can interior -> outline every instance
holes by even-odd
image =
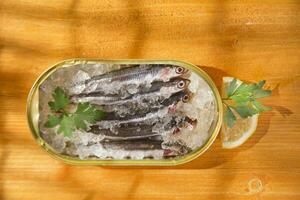
[[[94,59],[90,60],[80,59],[73,59],[61,62],[54,65],[44,72],[37,80],[32,87],[28,97],[27,106],[27,113],[28,123],[31,130],[33,136],[40,146],[45,150],[51,155],[56,158],[60,159],[67,163],[74,164],[99,165],[154,165],[161,166],[176,165],[180,164],[185,163],[194,159],[203,153],[208,149],[215,139],[221,127],[222,120],[223,116],[223,111],[221,98],[219,92],[216,87],[214,83],[211,79],[203,70],[196,66],[185,62],[180,61],[164,60],[149,60],[151,61],[143,60],[98,60]],[[200,76],[207,82],[214,94],[216,101],[218,115],[217,119],[210,128],[211,136],[203,146],[185,155],[177,158],[171,159],[149,160],[151,159],[135,160],[105,160],[107,159],[99,160],[82,160],[69,156],[63,155],[58,153],[48,144],[42,139],[40,135],[38,126],[39,114],[39,96],[38,91],[40,85],[54,72],[59,68],[63,67],[64,64],[69,63],[76,61],[96,61],[100,63],[109,64],[165,64],[178,65],[186,68],[193,71]]]

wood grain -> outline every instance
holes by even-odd
[[[34,0],[1,0],[0,5],[0,184],[0,199],[7,200],[21,199],[26,200],[70,199],[74,200],[113,199],[271,199],[300,199],[300,36],[300,2],[287,0],[261,1],[257,0],[247,1],[178,1],[149,0],[105,1],[56,0],[50,1]],[[249,81],[267,80],[267,84],[273,91],[273,96],[263,101],[274,107],[273,111],[261,115],[258,128],[254,136],[241,147],[234,150],[223,150],[219,138],[203,156],[183,166],[164,168],[141,168],[84,167],[67,165],[52,158],[39,148],[31,136],[27,126],[25,112],[27,94],[35,79],[49,66],[61,60],[75,57],[100,58],[107,59],[124,58],[159,59],[175,59],[184,60],[203,67],[220,87],[222,76],[228,75]]]

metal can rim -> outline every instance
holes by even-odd
[[[27,119],[29,127],[34,138],[41,147],[53,157],[57,159],[62,160],[66,163],[70,164],[81,165],[97,165],[120,166],[172,166],[186,163],[196,158],[202,154],[212,145],[218,134],[221,128],[223,116],[223,109],[221,97],[219,92],[215,84],[206,72],[199,67],[187,62],[176,60],[153,60],[131,59],[124,59],[104,60],[98,59],[78,58],[61,61],[55,64],[50,67],[40,75],[34,83],[29,93],[27,100]],[[52,147],[43,140],[39,133],[38,124],[34,122],[33,117],[38,115],[38,111],[34,110],[34,104],[37,100],[35,99],[38,91],[39,86],[43,83],[43,81],[59,68],[63,67],[67,63],[75,62],[76,61],[87,61],[103,63],[108,64],[170,64],[182,66],[186,68],[191,70],[200,76],[206,81],[213,92],[216,100],[217,108],[218,115],[216,123],[211,135],[207,141],[199,148],[186,155],[173,159],[165,159],[156,160],[152,159],[134,160],[117,160],[113,159],[109,160],[82,160],[68,156],[57,153]]]

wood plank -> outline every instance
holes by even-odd
[[[0,108],[1,112],[0,119],[0,200],[28,199],[170,199],[270,199],[275,200],[300,198],[300,57],[300,2],[295,0],[282,0],[248,1],[238,0],[222,2],[212,1],[168,1],[162,0],[138,1],[75,1],[67,0],[59,1],[5,0],[0,2]],[[116,167],[70,166],[52,158],[35,143],[27,126],[25,109],[27,95],[36,78],[51,65],[61,60],[76,57],[100,58],[104,59],[125,58],[156,59],[176,59],[188,61],[202,67],[213,79],[220,88],[222,76],[233,76],[249,81],[267,80],[267,84],[273,91],[273,96],[263,101],[267,104],[273,106],[273,110],[261,115],[257,131],[244,145],[234,150],[223,150],[219,137],[207,152],[192,162],[177,167]]]

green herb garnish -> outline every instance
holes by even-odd
[[[63,133],[67,137],[71,137],[73,132],[77,129],[87,130],[88,124],[92,124],[101,119],[105,116],[105,112],[99,110],[94,106],[89,103],[78,103],[77,105],[72,103],[71,102],[68,96],[64,91],[64,90],[59,87],[57,87],[52,95],[54,101],[50,101],[48,104],[53,114],[48,115],[48,119],[44,125],[45,127],[49,128],[53,128],[59,125],[58,133]],[[75,112],[70,111],[71,109],[69,108],[72,105],[77,107]]]
[[[51,110],[56,112],[58,111],[62,111],[70,102],[69,98],[68,97],[64,91],[59,87],[57,87],[52,95],[54,100],[55,101],[51,101],[47,104],[50,106]]]
[[[263,87],[265,83],[264,79],[258,83],[252,83],[248,84],[244,82],[240,84],[237,83],[237,79],[233,79],[229,84],[225,91],[226,97],[222,99],[223,103],[225,106],[225,110],[224,121],[227,126],[231,128],[235,124],[236,120],[236,114],[238,114],[241,118],[245,118],[250,117],[261,112],[271,110],[271,107],[262,105],[258,100],[258,99],[266,97],[271,95],[271,90],[264,90]]]

